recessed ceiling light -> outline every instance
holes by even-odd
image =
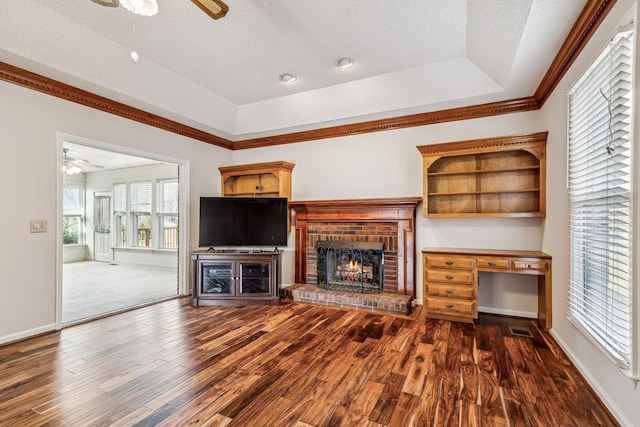
[[[340,69],[347,69],[354,65],[354,60],[350,58],[344,57],[340,58],[335,61],[335,66]]]
[[[298,78],[294,75],[289,73],[284,73],[279,76],[279,80],[285,83],[292,83],[296,81],[297,79]]]

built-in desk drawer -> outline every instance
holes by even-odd
[[[482,268],[493,269],[505,269],[505,270],[510,268],[511,264],[509,259],[501,258],[478,257],[476,260],[476,264],[478,269],[484,269]]]
[[[432,296],[446,297],[451,298],[468,299],[472,300],[475,299],[475,287],[468,285],[447,284],[439,283],[427,282],[426,291],[427,295]]]
[[[528,270],[534,272],[545,272],[549,269],[549,264],[547,261],[538,259],[534,260],[520,259],[512,260],[512,270],[526,271]]]
[[[432,312],[435,314],[439,314],[456,319],[472,321],[476,316],[476,300],[461,300],[448,298],[434,297],[429,297],[426,301],[426,306],[427,312]]]
[[[429,281],[449,282],[454,283],[464,283],[469,284],[473,283],[473,271],[455,270],[444,270],[428,268],[425,272],[427,277],[425,279]]]
[[[473,269],[474,257],[458,256],[436,255],[430,255],[425,255],[425,265],[428,267],[448,268],[463,269]]]

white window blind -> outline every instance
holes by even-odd
[[[63,244],[67,245],[76,244],[81,244],[83,240],[84,198],[84,187],[77,185],[64,184],[63,189]]]
[[[178,214],[178,179],[172,179],[170,180],[163,180],[159,181],[158,202],[158,213],[169,214]]]
[[[127,189],[125,183],[117,183],[119,184],[114,184],[113,188],[114,198],[113,202],[114,204],[114,211],[123,213],[127,211]]]
[[[631,141],[631,123],[633,36],[632,31],[617,35],[590,69],[569,93],[568,168],[568,180],[570,203],[569,231],[570,239],[570,272],[569,319],[623,369],[629,369],[632,361],[632,262]]]
[[[166,248],[178,248],[178,212],[179,190],[178,179],[166,179],[158,181],[158,204],[157,208],[158,240],[159,247]]]
[[[83,206],[83,187],[79,186],[69,185],[63,185],[63,215],[82,216],[84,211]]]
[[[116,183],[113,187],[113,198],[114,220],[114,231],[115,229],[114,240],[116,246],[125,246],[128,240],[127,237],[127,183]]]
[[[131,183],[131,211],[139,213],[151,213],[152,185],[150,181],[142,181],[140,182],[135,182]]]

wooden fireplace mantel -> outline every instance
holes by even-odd
[[[307,232],[309,223],[336,222],[385,222],[397,224],[398,250],[398,293],[415,297],[415,225],[416,207],[422,201],[422,197],[409,197],[405,198],[348,199],[334,200],[291,201],[288,206],[294,211],[296,232],[295,247],[295,283],[305,283],[307,275],[307,265],[308,237]]]

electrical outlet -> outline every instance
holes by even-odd
[[[47,221],[45,220],[31,220],[30,223],[30,232],[33,233],[42,233],[47,231]]]

